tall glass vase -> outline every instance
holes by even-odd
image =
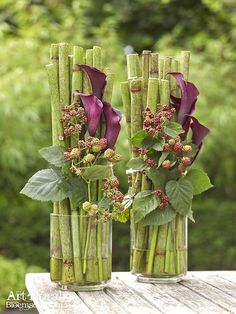
[[[130,262],[131,272],[137,276],[137,280],[141,282],[159,283],[178,282],[186,275],[187,269],[187,218],[177,214],[176,218],[167,224],[161,225],[143,226],[141,222],[135,224],[131,216],[131,257]]]
[[[112,220],[102,222],[93,217],[87,216],[82,216],[75,213],[70,215],[51,214],[50,242],[50,272],[51,280],[57,283],[59,289],[74,291],[87,291],[100,290],[104,288],[111,278],[112,264]]]

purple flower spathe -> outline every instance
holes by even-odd
[[[88,119],[88,131],[91,136],[95,136],[97,128],[99,127],[100,119],[103,109],[103,104],[96,96],[92,95],[88,95],[76,92],[74,92],[75,97],[76,96],[80,96],[81,100],[83,104],[86,115]]]
[[[80,67],[88,76],[90,80],[92,88],[92,95],[86,95],[81,93],[75,92],[74,95],[79,95],[81,98],[88,120],[88,131],[91,136],[95,136],[97,130],[101,121],[102,114],[104,114],[105,122],[106,126],[105,135],[104,135],[107,140],[107,147],[113,148],[115,144],[120,131],[121,112],[114,108],[108,103],[103,100],[103,96],[104,90],[106,83],[106,75],[102,72],[95,68],[87,65],[80,65]]]

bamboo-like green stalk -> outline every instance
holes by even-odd
[[[170,80],[170,76],[166,74],[170,72],[171,72],[171,65],[172,57],[168,56],[167,55],[164,59],[163,72],[163,78],[167,80]]]
[[[171,95],[176,96],[174,97],[179,97],[179,93],[177,81],[172,75],[170,78],[170,91]],[[171,72],[178,72],[179,68],[179,61],[176,59],[172,59],[171,64]]]
[[[70,226],[70,222],[62,216],[61,216],[59,221],[60,225],[60,233],[61,239],[63,260],[62,279],[62,283],[70,283],[74,282],[73,252]],[[69,72],[69,57],[68,59],[69,51],[69,45],[65,43],[61,43],[59,46],[59,86],[60,102],[60,106],[63,107],[70,104],[70,95]],[[60,215],[68,215],[70,214],[70,205],[68,199],[59,202],[59,211]]]
[[[127,75],[129,80],[135,78],[140,77],[141,75],[141,71],[139,58],[138,54],[128,54],[127,57]]]
[[[131,151],[131,141],[130,143],[131,135],[131,100],[130,96],[129,85],[128,81],[124,82],[121,82],[121,86],[120,84],[121,89],[121,93],[123,105],[126,122],[128,139],[129,143],[130,153]]]
[[[160,79],[160,103],[163,104],[169,104],[170,98],[170,92],[169,81],[167,80],[162,79],[161,81]]]
[[[73,94],[74,91],[77,90],[80,92],[84,91],[83,90],[83,75],[82,70],[81,70],[79,65],[84,63],[84,51],[82,47],[78,46],[74,46],[73,49],[73,67],[72,84],[71,93]]]
[[[98,69],[102,69],[102,52],[101,47],[97,46],[94,46],[93,49],[93,67],[97,68]]]
[[[59,88],[58,77],[58,45],[52,43],[50,51],[50,58],[52,63],[46,66],[46,68],[50,90],[51,100],[51,111],[52,133],[52,145],[63,145],[63,141],[60,140],[63,139],[63,127],[60,121],[61,112],[60,109]],[[60,237],[60,232],[58,220],[53,218],[51,224],[51,228],[53,229],[53,233],[52,246],[56,249],[51,257],[50,262],[50,269],[51,279],[56,281],[60,281],[62,275],[61,271],[62,261],[60,251],[61,244]],[[59,214],[59,203],[54,201],[53,206],[53,214]]]
[[[159,100],[159,82],[157,78],[149,78],[148,83],[147,103],[147,105],[151,110],[152,112],[156,112],[157,105]]]
[[[159,59],[159,79],[163,79],[164,78],[163,74],[164,66],[164,58],[162,57],[160,58]]]
[[[151,53],[150,58],[149,73],[149,77],[152,78],[158,78],[159,72],[159,54],[157,53]]]
[[[180,72],[182,72],[184,76],[184,79],[187,80],[188,80],[189,74],[190,55],[190,51],[181,51],[180,60]]]
[[[144,50],[142,54],[142,88],[143,106],[143,110],[146,108],[147,104],[147,93],[148,87],[149,71],[149,67],[150,57],[151,51],[145,50]]]
[[[84,72],[83,75],[83,93],[87,94],[91,94],[92,90],[91,84],[89,79],[87,75]],[[93,49],[87,49],[86,51],[85,60],[85,64],[91,66],[93,66]]]

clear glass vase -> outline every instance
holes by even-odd
[[[136,224],[133,221],[131,216],[131,253],[130,264],[131,272],[137,276],[137,280],[141,282],[158,283],[171,283],[178,282],[183,279],[187,272],[187,219],[179,215],[177,215],[175,219],[167,224],[159,226],[143,226],[141,222]]]
[[[78,291],[85,291],[102,290],[111,278],[112,264],[112,224],[111,220],[104,222],[98,222],[95,217],[81,216],[77,214],[67,215],[51,214],[50,237],[50,276],[52,281],[57,283],[58,287],[63,290]]]

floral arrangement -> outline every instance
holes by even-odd
[[[68,284],[81,286],[98,284],[109,279],[111,274],[110,229],[109,221],[114,220],[125,222],[128,217],[128,212],[122,204],[123,195],[119,190],[119,182],[113,171],[112,165],[123,158],[114,149],[120,130],[121,113],[110,105],[114,76],[109,70],[107,75],[101,69],[101,48],[96,46],[86,51],[85,55],[82,47],[74,46],[72,55],[69,54],[69,44],[56,44],[51,46],[51,63],[46,66],[47,70],[51,95],[52,123],[52,138],[53,146],[47,147],[40,150],[41,156],[51,164],[50,168],[41,170],[34,174],[26,184],[21,193],[36,200],[53,202],[53,215],[51,221],[51,279],[64,285]]]
[[[192,209],[192,201],[193,197],[207,190],[212,186],[206,173],[201,170],[192,168],[193,164],[203,145],[203,140],[210,130],[204,126],[192,115],[195,109],[199,92],[196,86],[188,80],[189,52],[182,51],[180,61],[169,57],[161,58],[158,53],[153,53],[145,50],[142,55],[142,65],[137,54],[127,55],[128,81],[121,83],[121,89],[131,147],[132,159],[127,163],[130,186],[129,193],[125,196],[124,203],[126,208],[131,207],[131,221],[133,237],[132,244],[131,269],[134,273],[150,276],[177,276],[185,273],[187,268],[185,225],[186,218],[193,220]]]

